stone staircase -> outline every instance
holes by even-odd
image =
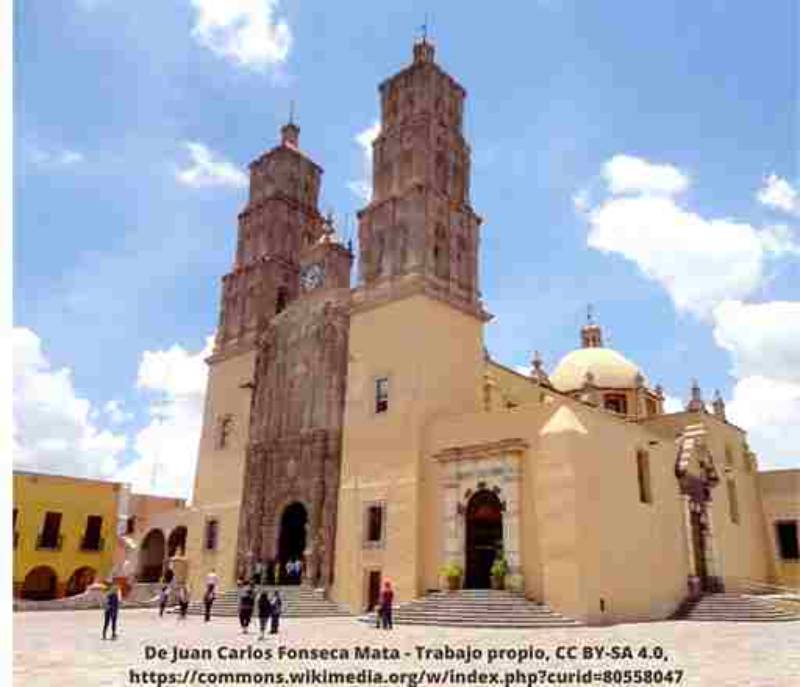
[[[305,585],[298,586],[266,586],[271,598],[277,588],[282,598],[282,617],[286,618],[305,617],[323,617],[348,616],[352,615],[324,596],[322,590],[317,590]],[[238,610],[239,592],[235,590],[228,590],[217,595],[212,608],[212,617],[238,617]],[[189,606],[188,613],[192,615],[204,615],[204,606],[201,598],[192,601]],[[264,587],[257,587],[257,596]],[[257,605],[253,613],[257,617]]]
[[[695,601],[687,601],[673,614],[673,619],[697,621],[754,622],[800,621],[800,602],[792,600],[770,598],[765,596],[755,596],[728,592],[707,594]]]
[[[490,628],[536,628],[578,626],[578,622],[560,615],[546,606],[527,600],[522,593],[496,590],[460,590],[449,592],[433,592],[422,598],[396,606],[393,615],[394,624],[453,626]],[[363,622],[376,623],[376,617],[374,612],[360,617]]]

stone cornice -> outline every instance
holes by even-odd
[[[367,311],[395,300],[401,300],[417,294],[424,294],[476,318],[482,322],[486,322],[492,319],[492,315],[485,311],[480,303],[470,304],[457,297],[442,287],[437,287],[430,278],[417,274],[411,274],[395,279],[388,279],[376,285],[366,286],[362,285],[353,290],[352,313]]]
[[[453,447],[444,449],[433,454],[433,458],[439,462],[448,462],[466,460],[512,454],[522,455],[529,447],[529,443],[521,438],[510,438],[501,440]]]
[[[209,365],[215,364],[231,358],[246,354],[255,350],[256,346],[255,339],[251,341],[239,342],[232,344],[226,344],[221,349],[217,349],[209,356],[204,361]]]

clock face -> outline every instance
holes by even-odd
[[[322,265],[315,263],[306,267],[301,274],[301,282],[302,288],[306,291],[311,291],[321,286],[324,278],[324,271]]]

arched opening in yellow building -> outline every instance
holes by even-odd
[[[139,559],[139,568],[137,576],[139,582],[157,582],[161,578],[163,570],[165,558],[165,538],[163,532],[159,529],[154,529],[149,531],[143,540],[140,550]]]
[[[96,576],[96,570],[88,566],[84,566],[75,570],[68,580],[65,591],[65,596],[71,596],[83,593],[94,580]]]
[[[173,529],[170,534],[168,540],[168,557],[171,558],[174,556],[186,556],[186,544],[188,531],[185,526],[178,526]]]
[[[278,557],[281,567],[281,576],[289,583],[300,583],[300,575],[287,575],[286,564],[299,561],[305,565],[305,552],[307,541],[307,535],[308,515],[307,510],[301,502],[293,502],[285,508],[281,516],[278,546]]]
[[[57,576],[55,571],[48,566],[37,566],[28,572],[25,578],[20,594],[22,598],[38,600],[46,600],[56,598],[57,592]]]
[[[496,494],[486,489],[481,489],[472,495],[467,505],[466,514],[466,538],[465,555],[466,559],[465,588],[484,589],[491,587],[491,567],[496,558],[503,555],[503,537],[502,506],[500,500]]]

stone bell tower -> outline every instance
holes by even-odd
[[[412,64],[380,84],[381,130],[373,145],[373,198],[359,214],[360,280],[366,289],[412,277],[424,280],[426,289],[463,308],[476,312],[480,311],[477,269],[480,219],[471,208],[469,196],[470,149],[463,136],[464,89],[434,62],[434,46],[424,38],[414,45]]]
[[[332,219],[321,217],[317,205],[322,170],[298,149],[299,128],[291,122],[281,129],[281,143],[251,165],[251,199],[241,218],[237,264],[242,272],[253,271],[253,316],[237,323],[238,329],[253,340],[256,349],[244,472],[242,482],[236,558],[236,576],[250,576],[257,562],[275,561],[281,568],[291,561],[302,561],[306,579],[317,585],[327,585],[332,575],[333,548],[347,354],[349,288],[352,253],[336,240]]]

